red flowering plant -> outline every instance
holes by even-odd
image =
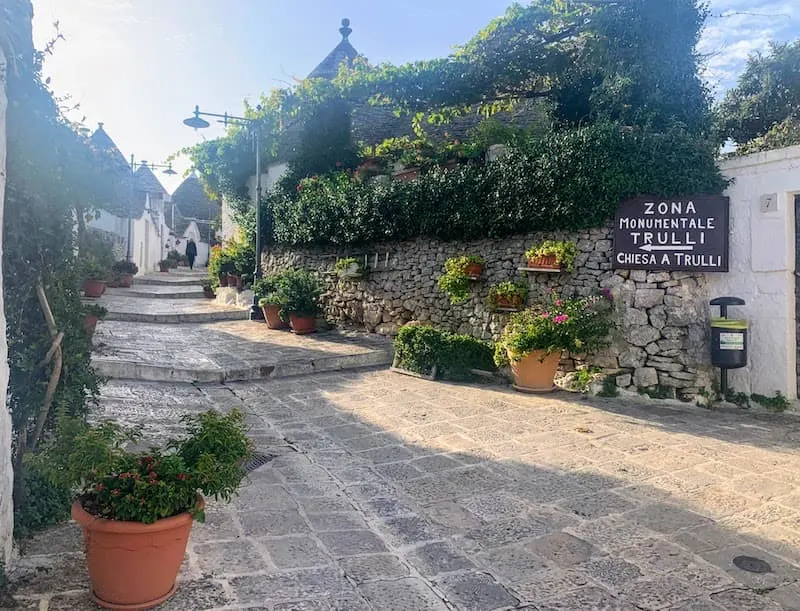
[[[613,303],[609,294],[580,298],[562,298],[550,290],[547,302],[537,304],[526,310],[512,315],[495,347],[495,360],[498,366],[507,365],[509,361],[518,361],[535,351],[543,351],[548,354],[565,350],[575,353],[590,353],[605,347],[610,343],[608,337],[613,325],[612,317]]]
[[[60,424],[56,441],[43,451],[42,461],[52,477],[72,487],[77,493],[77,499],[88,513],[104,519],[139,522],[149,524],[161,519],[188,512],[198,519],[203,520],[199,493],[228,502],[237,491],[245,475],[244,466],[252,455],[253,445],[246,435],[243,416],[237,409],[225,415],[211,409],[203,413],[184,416],[182,420],[186,428],[186,435],[181,439],[169,441],[163,449],[153,448],[146,451],[131,451],[126,448],[140,437],[138,431],[124,428],[111,422],[90,426],[71,420]]]

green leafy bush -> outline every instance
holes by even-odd
[[[127,274],[136,275],[139,271],[138,267],[134,262],[125,260],[121,260],[115,262],[112,266],[111,270],[116,274]]]
[[[484,265],[484,258],[472,255],[449,258],[445,263],[445,267],[446,273],[439,278],[438,283],[439,288],[447,294],[450,300],[450,303],[456,305],[464,302],[469,298],[470,292],[470,282],[471,278],[468,274],[468,267],[471,265]]]
[[[508,323],[495,347],[495,361],[499,366],[507,364],[509,360],[518,361],[532,352],[541,350],[550,353],[566,350],[575,353],[590,353],[608,345],[608,336],[613,326],[611,318],[612,306],[610,300],[605,297],[562,299],[552,292],[549,301],[513,315]]]
[[[429,376],[436,365],[437,369],[437,377],[457,381],[470,380],[473,376],[471,369],[490,371],[495,369],[492,359],[492,349],[489,344],[468,335],[461,335],[439,330],[429,326],[403,326],[393,344],[399,368]]]
[[[266,305],[286,305],[286,297],[281,292],[283,276],[282,272],[268,275],[254,281],[253,286],[253,290],[255,294],[259,299],[259,306],[263,307]]]
[[[322,293],[322,286],[319,280],[312,273],[302,270],[289,270],[281,274],[278,284],[277,294],[284,300],[286,312],[310,316],[315,316],[320,312],[319,299]]]
[[[127,451],[125,446],[138,438],[137,432],[109,422],[96,426],[88,426],[73,420],[63,422],[59,435],[52,444],[44,448],[38,464],[48,467],[50,480],[65,486],[77,487],[79,500],[86,511],[98,517],[114,520],[135,521],[147,524],[188,511],[202,518],[197,505],[197,492],[227,501],[236,493],[245,474],[243,468],[253,451],[252,443],[246,436],[243,414],[236,410],[224,415],[212,410],[200,414],[186,415],[181,419],[188,429],[182,439],[170,441],[164,450],[156,449],[140,452]]]
[[[671,197],[682,194],[719,194],[727,186],[717,167],[714,145],[676,127],[663,133],[602,123],[580,128],[557,131],[512,145],[509,154],[487,165],[461,165],[448,171],[436,167],[412,181],[358,181],[341,171],[302,181],[299,190],[276,191],[264,200],[264,215],[272,219],[275,242],[296,245],[323,244],[340,245],[411,239],[422,235],[447,240],[469,240],[487,237],[495,238],[532,231],[578,230],[602,226],[612,219],[621,200],[642,194]]]
[[[35,461],[26,460],[25,468],[23,472],[23,499],[15,512],[14,521],[14,534],[16,538],[25,538],[39,531],[69,520],[72,495],[70,487],[61,482],[54,482]]]

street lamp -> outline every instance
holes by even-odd
[[[253,135],[255,148],[256,182],[255,204],[256,218],[255,244],[256,258],[254,276],[254,281],[262,277],[261,253],[261,214],[260,207],[262,191],[260,148],[260,131],[258,127],[259,119],[234,116],[227,113],[221,114],[199,111],[199,106],[195,106],[193,115],[183,121],[184,124],[195,129],[202,129],[210,127],[210,123],[201,117],[203,116],[217,118],[219,122],[226,126],[230,124],[247,126]],[[264,316],[261,309],[258,305],[258,297],[254,295],[249,316],[250,320],[263,320]],[[259,105],[255,109],[260,112],[263,108]]]
[[[126,260],[130,261],[132,257],[132,211],[133,201],[135,197],[135,175],[137,168],[135,157],[132,153],[130,159],[131,181],[131,187],[130,200],[128,206],[127,233]],[[164,175],[176,175],[177,173],[172,167],[171,162],[167,164],[155,164],[142,161],[138,167],[147,167],[152,170],[159,169],[163,169]]]

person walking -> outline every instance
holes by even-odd
[[[189,239],[187,244],[185,253],[188,260],[190,270],[192,270],[197,254],[197,247],[193,239]]]

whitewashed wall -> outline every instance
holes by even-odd
[[[220,239],[227,240],[235,238],[238,233],[238,227],[233,218],[233,212],[229,202],[223,197],[221,215],[221,229],[218,233]],[[288,163],[282,162],[269,165],[266,171],[262,173],[262,192],[264,195],[269,191],[273,189],[278,181],[288,168]],[[256,187],[256,181],[255,174],[248,179],[247,184],[248,192],[251,199],[255,197]]]
[[[8,355],[2,284],[2,265],[0,265],[0,559],[6,566],[10,566],[12,550],[13,518],[12,492],[13,486],[13,473],[11,455],[12,428],[10,415],[6,406],[7,387],[9,378]],[[3,51],[0,47],[0,228],[2,224],[5,189],[6,145],[6,117],[7,101],[5,90],[6,60]],[[2,232],[0,232],[0,258],[2,251]]]
[[[777,390],[792,400],[797,397],[796,349],[797,331],[795,316],[795,236],[794,193],[800,193],[800,145],[723,161],[720,166],[725,176],[735,180],[726,193],[731,199],[730,274],[708,275],[707,285],[710,296],[736,296],[744,299],[748,305],[729,309],[729,317],[747,318],[750,322],[749,365],[744,369],[732,371],[729,377],[731,385],[737,391],[773,395]]]
[[[173,248],[181,254],[185,254],[187,244],[189,239],[194,239],[197,248],[196,266],[203,267],[207,265],[209,253],[209,245],[207,241],[208,237],[207,234],[201,236],[201,231],[195,221],[191,221],[183,235],[176,239],[172,238],[170,243],[174,244]],[[176,243],[178,241],[181,243]]]

